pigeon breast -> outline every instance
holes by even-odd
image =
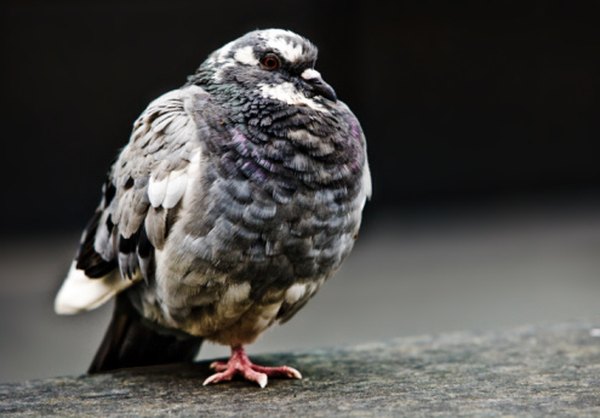
[[[292,105],[258,91],[238,101],[220,104],[224,111],[217,116],[202,112],[200,145],[192,162],[183,174],[188,180],[164,246],[156,249],[154,278],[145,286],[139,286],[133,297],[135,303],[145,316],[163,325],[228,344],[250,342],[275,321],[287,321],[339,267],[352,248],[360,223],[360,216],[370,185],[364,138],[357,120],[342,102],[320,102],[318,106]],[[160,189],[158,195],[165,201],[168,197]]]

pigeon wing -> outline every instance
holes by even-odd
[[[209,95],[201,88],[194,85],[168,92],[151,103],[135,122],[130,140],[110,170],[102,191],[102,199],[82,236],[79,250],[67,276],[55,300],[55,311],[60,314],[72,314],[96,308],[123,290],[141,280],[151,278],[154,273],[154,250],[162,248],[168,235],[170,227],[191,176],[200,172],[202,144],[202,120],[199,116],[207,103]]]

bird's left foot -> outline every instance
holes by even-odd
[[[297,379],[301,379],[302,377],[299,371],[293,368],[287,366],[271,367],[260,366],[252,363],[245,352],[243,347],[232,347],[232,353],[230,358],[227,362],[215,361],[209,367],[217,372],[206,379],[202,384],[205,385],[226,381],[230,381],[235,375],[239,374],[247,380],[257,383],[262,389],[266,386],[268,381],[268,377],[280,377]]]

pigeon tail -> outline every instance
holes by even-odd
[[[158,328],[145,321],[135,309],[126,294],[122,293],[117,296],[113,316],[103,340],[87,373],[98,373],[123,368],[157,365],[161,364],[193,361],[200,348],[203,339],[199,337],[178,335],[158,331]]]

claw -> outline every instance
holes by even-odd
[[[257,374],[259,375],[256,381],[261,388],[265,388],[268,382],[268,378],[266,374],[261,373]]]
[[[205,386],[212,383],[217,383],[223,381],[228,381],[232,379],[234,374],[228,375],[225,373],[216,373],[204,380],[203,385],[204,386]]]

